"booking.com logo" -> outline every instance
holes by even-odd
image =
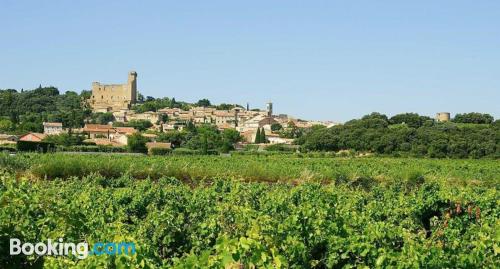
[[[55,240],[49,239],[45,242],[32,243],[28,242],[22,243],[20,239],[14,238],[10,238],[10,255],[18,255],[22,254],[28,256],[32,255],[45,256],[67,256],[71,254],[79,259],[84,259],[91,255],[134,255],[136,252],[135,244],[132,242],[98,242],[93,245],[92,249],[89,249],[89,244],[85,242],[77,243],[78,244],[73,243],[63,242],[62,238]]]

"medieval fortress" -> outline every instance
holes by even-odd
[[[124,109],[130,109],[132,105],[136,103],[137,99],[137,74],[134,70],[128,73],[128,80],[126,84],[102,84],[98,82],[92,82],[92,95],[90,101],[90,103],[94,111],[99,112],[117,111]]]
[[[258,128],[263,128],[266,132],[266,134],[271,143],[291,143],[291,139],[287,139],[281,138],[271,132],[271,125],[277,123],[285,127],[291,124],[300,128],[309,127],[318,124],[329,126],[335,125],[331,122],[305,121],[292,118],[284,114],[274,115],[273,110],[273,103],[267,102],[265,110],[255,109],[250,110],[247,104],[247,109],[237,106],[229,110],[221,110],[211,107],[193,107],[188,110],[183,110],[179,108],[164,108],[154,112],[150,111],[142,113],[136,113],[131,107],[137,103],[137,74],[134,70],[128,73],[128,79],[126,84],[102,84],[98,82],[92,82],[92,94],[89,103],[94,112],[112,112],[116,122],[127,122],[133,120],[146,120],[151,122],[154,129],[163,131],[178,130],[182,130],[189,121],[195,124],[202,124],[206,123],[216,125],[220,130],[231,128],[238,130],[245,139],[250,142],[254,140]],[[162,121],[167,118],[166,122]]]

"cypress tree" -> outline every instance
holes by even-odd
[[[258,128],[256,134],[254,143],[255,142],[257,144],[261,143],[260,142],[260,135],[261,137],[260,132],[260,128]]]
[[[261,129],[261,133],[260,140],[261,138],[261,143],[267,143],[267,140],[264,128]]]

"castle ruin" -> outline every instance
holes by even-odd
[[[118,111],[126,109],[130,109],[131,105],[136,103],[137,99],[137,74],[134,70],[128,73],[128,80],[126,84],[102,84],[98,82],[92,82],[92,95],[89,101],[92,108],[95,112],[105,112]]]

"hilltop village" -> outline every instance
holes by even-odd
[[[137,87],[137,75],[136,71],[130,71],[126,83],[120,84],[106,84],[98,82],[92,82],[90,95],[83,102],[85,107],[89,108],[92,114],[83,119],[83,127],[68,126],[59,121],[43,121],[43,132],[29,132],[18,136],[3,134],[0,138],[2,144],[14,143],[18,140],[37,142],[48,141],[47,136],[55,136],[68,133],[85,135],[85,143],[93,145],[122,147],[127,146],[129,136],[139,132],[148,139],[148,147],[172,147],[171,143],[161,143],[156,141],[157,134],[177,131],[181,132],[186,128],[207,125],[215,126],[221,132],[229,129],[234,130],[239,134],[238,145],[243,146],[247,144],[280,144],[291,145],[295,137],[291,135],[282,135],[287,130],[303,129],[318,125],[330,127],[336,124],[332,122],[307,121],[294,118],[284,114],[273,114],[273,102],[268,102],[265,109],[250,109],[248,103],[246,108],[240,105],[226,104],[222,106],[211,105],[209,101],[204,99],[194,104],[183,103],[183,106],[171,107],[167,106],[144,111],[139,109],[144,102],[140,97]],[[96,121],[91,119],[93,114],[104,116],[105,120]],[[140,124],[140,128],[133,124]]]
[[[177,130],[181,131],[189,124],[199,125],[204,124],[211,124],[216,126],[219,130],[234,129],[240,133],[243,142],[252,143],[256,141],[256,136],[259,130],[264,130],[267,142],[271,144],[292,144],[293,138],[284,138],[274,132],[273,126],[278,129],[292,125],[298,128],[306,128],[316,125],[322,125],[328,127],[335,125],[333,122],[307,121],[296,119],[284,114],[274,115],[273,110],[273,102],[267,102],[265,110],[245,108],[234,104],[230,109],[221,110],[213,106],[193,106],[186,110],[179,108],[165,107],[155,111],[137,112],[132,108],[138,103],[137,92],[137,74],[134,70],[128,73],[127,84],[102,84],[98,82],[92,83],[92,96],[88,101],[94,113],[112,113],[115,122],[126,124],[131,121],[147,121],[151,123],[149,130],[163,132]],[[129,127],[113,127],[109,125],[86,124],[82,131],[88,133],[93,137],[99,137],[101,133],[116,132],[108,137],[109,144],[126,144],[125,136],[137,131]],[[96,142],[103,143],[101,140]]]

